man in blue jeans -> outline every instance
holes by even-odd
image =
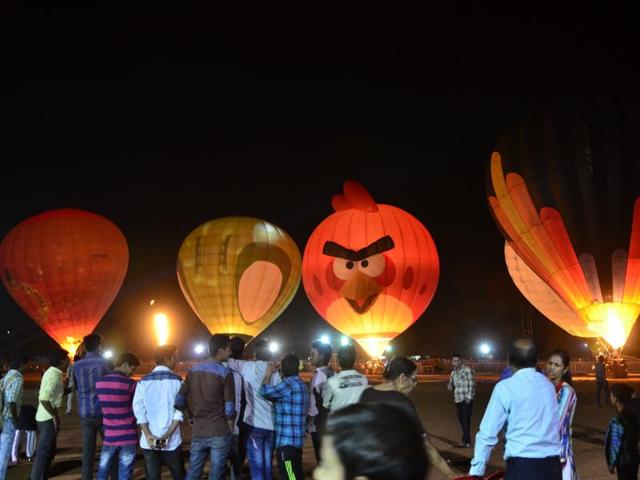
[[[210,457],[211,465],[209,480],[223,480],[227,461],[229,457],[235,412],[235,396],[233,374],[223,364],[231,355],[230,340],[227,335],[216,334],[209,339],[209,359],[190,370],[176,397],[176,408],[187,412],[192,422],[192,435],[189,467],[187,473],[187,480],[200,480],[207,458]]]
[[[91,334],[84,337],[83,342],[87,353],[85,357],[75,363],[72,368],[73,381],[77,392],[78,407],[83,443],[82,468],[82,480],[92,480],[93,472],[96,449],[96,440],[98,432],[103,437],[103,419],[95,388],[96,382],[111,371],[109,364],[102,356],[102,337],[97,334]],[[117,465],[113,468],[117,470]]]
[[[247,426],[247,456],[252,480],[272,480],[272,458],[275,438],[274,433],[274,406],[259,393],[271,356],[268,346],[268,342],[263,338],[256,342],[254,349],[255,361],[247,361],[230,358],[228,362],[229,368],[239,373],[243,379],[246,402],[244,421]],[[271,376],[272,386],[280,382],[281,377],[277,372]]]

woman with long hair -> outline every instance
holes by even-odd
[[[404,411],[421,433],[423,438],[429,461],[448,478],[456,478],[457,474],[452,469],[429,440],[415,407],[408,397],[417,385],[417,369],[416,364],[404,357],[397,357],[390,361],[384,371],[383,376],[384,381],[380,384],[365,389],[360,398],[360,403],[367,404],[388,403]]]
[[[577,480],[578,476],[575,465],[574,457],[571,438],[572,432],[572,423],[577,403],[577,396],[575,391],[572,386],[571,374],[569,368],[570,359],[568,354],[565,350],[558,349],[551,353],[547,362],[547,370],[548,378],[551,380],[555,387],[559,405],[560,433],[561,444],[562,448],[560,457],[562,465],[562,476],[563,480]]]

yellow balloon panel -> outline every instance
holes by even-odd
[[[284,230],[263,220],[247,217],[228,217],[210,221],[200,226],[188,235],[180,248],[177,261],[177,273],[180,286],[189,304],[211,333],[239,334],[255,337],[281,314],[295,295],[300,281],[301,255],[296,244]]]

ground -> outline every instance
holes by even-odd
[[[460,431],[450,393],[446,390],[444,377],[430,377],[423,377],[411,397],[418,409],[432,441],[454,467],[466,472],[473,453],[471,449],[458,449],[453,446],[460,440]],[[612,408],[596,408],[594,398],[595,384],[592,379],[579,379],[575,382],[578,395],[578,405],[573,426],[573,442],[579,476],[583,480],[616,478],[608,473],[605,462],[603,450],[603,439],[608,421],[613,414]],[[63,423],[58,442],[59,449],[53,466],[51,479],[80,479],[81,438],[78,415],[74,414],[63,417]],[[476,431],[489,398],[495,379],[485,376],[479,383],[477,396],[473,411],[472,430]],[[30,465],[21,459],[21,463],[10,468],[7,478],[11,480],[25,480],[29,477]],[[315,459],[309,439],[304,450],[305,471],[309,479],[315,465]],[[497,447],[491,458],[491,466],[495,469],[503,468],[502,450]],[[134,479],[144,479],[142,455],[138,455]],[[25,391],[26,401],[33,402],[37,392],[33,386]],[[429,475],[429,480],[436,480],[445,478],[435,471]],[[187,426],[183,431],[186,446],[189,442],[190,432]],[[640,384],[636,378],[629,381],[634,386]],[[170,478],[167,471],[162,478]]]

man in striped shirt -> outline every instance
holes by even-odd
[[[95,387],[96,381],[111,371],[106,359],[102,358],[102,337],[97,334],[91,334],[84,337],[83,344],[87,354],[82,358],[73,364],[72,373],[74,387],[77,392],[78,409],[82,434],[83,445],[82,468],[82,480],[91,480],[93,476],[94,460],[96,448],[96,438],[99,432],[103,436],[102,416],[96,394]]]
[[[132,352],[122,353],[118,358],[113,372],[106,375],[96,382],[96,392],[99,404],[102,412],[104,429],[104,439],[100,457],[97,480],[106,480],[115,460],[118,462],[119,473],[118,480],[130,479],[132,476],[138,438],[137,427],[132,405],[136,384],[134,380],[130,378],[140,363],[138,359]]]

